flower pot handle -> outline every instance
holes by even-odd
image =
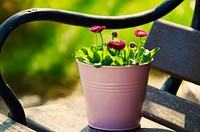
[[[180,4],[183,0],[167,0],[162,3],[156,7],[147,11],[136,14],[130,15],[112,17],[104,16],[98,16],[79,13],[61,10],[56,9],[38,8],[30,9],[19,12],[8,18],[5,22],[0,25],[0,50],[1,50],[5,41],[11,32],[15,30],[18,27],[26,23],[34,21],[42,21],[42,20],[58,22],[73,25],[88,27],[95,25],[104,25],[109,29],[116,29],[132,27],[141,25],[146,23],[151,22],[165,15],[171,11]],[[26,121],[24,112],[22,107],[15,95],[9,87],[5,82],[1,74],[0,75],[0,94],[2,98],[7,106],[10,112],[11,118],[23,124],[26,124]]]

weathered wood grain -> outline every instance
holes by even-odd
[[[27,121],[28,126],[38,131],[57,131],[76,132],[80,131],[85,132],[97,132],[97,130],[92,129],[88,127],[87,126],[87,118],[85,106],[83,97],[80,98],[74,102],[67,102],[64,104],[60,104],[43,106],[30,108],[26,108],[25,111],[27,115],[28,120]],[[149,120],[145,118],[142,118],[141,125],[142,129],[136,130],[141,132],[146,131],[157,131],[161,132],[163,131],[167,132],[172,130]]]
[[[184,99],[182,99],[164,91],[159,90],[152,87],[148,85],[147,90],[146,99],[144,104],[143,115],[146,118],[142,118],[141,124],[143,128],[137,131],[171,131],[161,125],[164,125],[174,130],[181,131],[187,131],[200,132],[200,106]],[[80,131],[82,130],[83,132],[90,131],[90,132],[94,131],[87,127],[87,119],[83,97],[82,97],[74,102],[67,102],[64,104],[50,105],[31,108],[28,108],[25,110],[27,115],[27,123],[29,127],[35,130],[40,131]],[[156,122],[145,119],[147,118]],[[154,122],[160,123],[158,124]]]
[[[152,87],[148,86],[147,90],[146,99],[144,105],[143,115],[145,118],[142,118],[141,124],[143,128],[136,131],[172,131],[168,129],[169,128],[177,131],[187,131],[200,132],[200,106],[184,99],[182,99],[164,91],[159,90]],[[95,132],[99,131],[91,129],[87,126],[87,120],[84,103],[83,97],[73,102],[68,102],[64,104],[51,105],[47,106],[43,106],[31,108],[27,108],[26,111],[28,120],[27,124],[33,129],[40,131],[77,131],[88,132],[86,131]],[[145,119],[147,118],[153,120],[155,122]],[[168,126],[168,128],[162,126],[163,125]],[[154,123],[156,122],[161,123],[160,124]]]
[[[184,26],[162,20],[158,20],[154,22],[148,38],[146,42],[146,48],[151,49],[155,47],[159,47],[161,49],[155,57],[151,67],[158,69],[158,70],[180,79],[189,81],[200,85],[200,67],[199,69],[200,61],[200,51],[199,53],[200,45],[200,31]],[[200,132],[200,105],[195,104],[189,101],[182,99],[163,91],[157,90],[149,86],[144,107],[144,111],[143,115],[148,118],[155,121],[167,126],[178,131],[185,131]]]
[[[200,105],[198,105],[194,103],[187,100],[183,99],[164,91],[156,89],[150,86],[148,86],[147,91],[145,103],[144,105],[143,116],[154,121],[173,129],[179,131],[199,132],[200,130]]]
[[[0,114],[0,132],[34,132],[34,130],[29,129],[29,128],[18,123],[5,116]]]
[[[149,35],[146,42],[145,47],[149,49],[151,49],[155,47],[160,47],[160,51],[156,55],[152,64],[152,67],[169,74],[175,77],[192,82],[198,84],[200,84],[200,67],[199,69],[200,63],[200,50],[199,52],[200,46],[200,31],[198,31],[189,27],[188,27],[173,23],[162,20],[158,20],[156,21],[155,21],[152,27]]]
[[[61,132],[62,131],[77,132],[79,131],[87,125],[87,120],[84,106],[84,102],[82,98],[81,100],[77,100],[76,102],[72,102],[64,104],[60,104],[43,106],[31,108],[24,109],[27,116],[27,125],[33,129],[37,130],[38,131],[57,131]]]

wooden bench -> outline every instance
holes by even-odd
[[[165,21],[156,21],[153,26],[151,30],[150,35],[147,40],[146,45],[147,48],[151,48],[157,46],[161,48],[161,50],[155,58],[155,60],[151,67],[170,75],[173,77],[192,82],[196,84],[200,84],[200,71],[199,67],[200,63],[199,56],[200,58],[200,53],[198,49],[200,49],[200,44],[199,46],[200,38],[200,32],[192,28],[187,27]],[[144,110],[144,116],[150,118],[155,121],[167,126],[173,129],[180,131],[200,131],[200,122],[199,118],[200,114],[200,106],[189,101],[180,98],[168,93],[164,91],[159,91],[155,90],[151,94],[147,93],[145,109]],[[165,83],[163,87],[166,87],[166,85],[170,85],[173,83]],[[148,104],[150,100],[153,104]],[[152,106],[151,110],[148,106]]]
[[[151,67],[178,78],[189,81],[194,82],[198,84],[200,83],[200,71],[199,67],[200,63],[198,51],[200,48],[199,41],[200,43],[200,32],[191,28],[168,22],[159,20],[155,22],[152,28],[149,36],[145,45],[150,49],[157,46],[161,48],[161,50],[155,58],[155,59]],[[161,90],[156,89],[152,86],[148,86],[147,89],[146,99],[144,105],[143,116],[151,120],[174,130],[179,131],[189,131],[196,132],[200,131],[200,106],[187,100],[178,97],[168,92]],[[27,118],[34,120],[34,122],[27,120],[27,125],[28,125],[35,129],[38,126],[37,123],[42,124],[44,128],[47,128],[51,130],[58,131],[62,130],[66,127],[72,130],[79,130],[87,125],[84,104],[83,99],[75,102],[54,106],[45,106],[34,108],[26,108]],[[152,122],[145,119],[142,119],[142,129],[146,128],[143,125],[147,125],[150,130],[154,129],[158,129],[158,131],[167,130],[166,128],[156,125]],[[62,117],[66,115],[66,119]],[[149,126],[146,124],[152,124]]]
[[[42,106],[30,108],[25,109],[25,110],[27,117],[27,126],[37,131],[63,131],[76,132],[80,131],[85,132],[98,132],[98,130],[93,129],[87,126],[87,119],[85,106],[84,99],[83,97],[78,97],[80,98],[74,100],[73,102],[67,101],[63,104],[59,104]],[[156,130],[171,131],[171,129],[170,129],[152,121],[145,118],[142,118],[142,119],[141,125],[142,129],[137,130],[142,132],[144,131],[151,130]]]
[[[154,61],[151,67],[168,74],[171,76],[162,87],[163,90],[156,89],[152,86],[148,86],[143,112],[144,119],[142,117],[141,129],[135,131],[189,131],[196,132],[200,131],[200,106],[187,100],[180,98],[170,93],[176,93],[177,88],[181,82],[181,80],[186,80],[200,85],[199,55],[200,43],[200,32],[196,30],[200,28],[199,19],[194,19],[193,29],[191,28],[160,20],[155,22],[152,28],[146,43],[147,48],[157,47],[161,48]],[[17,129],[21,130],[50,131],[91,131],[89,132],[98,131],[87,127],[87,121],[84,104],[83,97],[73,102],[66,102],[65,104],[61,104],[28,108],[25,109],[25,113],[19,102],[9,87],[5,82],[1,74],[0,75],[0,90],[1,96],[10,110],[10,118],[22,124]],[[33,9],[24,11],[17,14],[10,18],[10,19],[0,26],[0,40],[1,48],[8,35],[16,28],[25,23],[38,20],[48,20],[83,26],[99,25],[103,23],[109,28],[124,28],[131,27],[146,23],[157,19],[166,14],[183,1],[181,0],[177,0],[173,1],[165,1],[161,15],[155,12],[160,12],[161,7],[151,12],[148,12],[142,16],[138,16],[115,18],[96,17],[79,14],[73,15],[73,13],[53,10],[49,9]],[[5,120],[9,120],[10,127],[11,126],[15,125],[15,122],[8,118],[3,119],[0,124],[4,124]],[[193,17],[200,16],[197,12]],[[78,21],[78,19],[83,19],[88,21]],[[7,127],[1,129],[8,130]],[[165,89],[169,89],[167,93]],[[170,4],[174,5],[171,8]],[[138,19],[142,21],[137,22]]]
[[[23,132],[33,132],[35,131],[21,124],[16,122],[9,118],[1,114],[0,115],[0,132],[8,131],[9,132],[14,132],[18,131]]]

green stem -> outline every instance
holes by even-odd
[[[103,57],[101,58],[105,59],[107,55],[107,49],[108,47],[107,46],[103,46],[103,54],[102,52]]]
[[[97,37],[97,33],[95,33],[95,39],[96,43],[95,41],[96,45],[96,52],[98,50]]]
[[[139,59],[141,50],[142,43],[141,36],[140,38],[140,42],[138,46],[138,53],[136,58],[136,62],[139,63]]]
[[[115,50],[115,54],[118,56],[120,56],[120,50]]]
[[[127,48],[126,46],[127,50],[125,51],[127,51],[126,56],[127,61],[127,65],[130,65],[130,45],[127,44]]]
[[[102,55],[102,60],[104,56],[104,50],[103,41],[103,37],[101,32],[100,31],[100,36],[102,44],[101,47],[103,52]]]
[[[103,47],[103,37],[101,32],[100,31],[100,36],[102,43],[102,49]]]

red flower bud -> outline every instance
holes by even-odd
[[[118,32],[114,31],[112,33],[112,37],[115,38],[118,36]]]
[[[137,45],[136,44],[135,42],[130,42],[130,47],[133,48]]]
[[[89,28],[90,31],[95,33],[99,33],[103,31],[103,30],[107,28],[104,26],[93,26]]]
[[[143,30],[135,30],[134,34],[138,37],[143,37],[148,36],[148,32],[147,32]]]

